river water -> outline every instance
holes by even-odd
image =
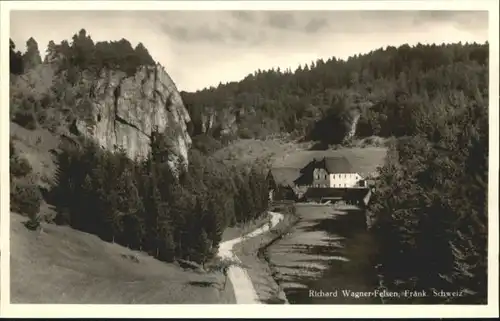
[[[268,257],[272,268],[277,272],[274,277],[283,289],[290,304],[381,304],[381,298],[367,295],[374,292],[377,282],[373,261],[376,245],[374,240],[366,228],[366,220],[364,211],[353,206],[345,206],[341,208],[335,208],[331,206],[308,204],[297,204],[297,213],[301,218],[288,235],[268,248]]]

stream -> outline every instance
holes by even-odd
[[[268,258],[275,272],[275,279],[283,289],[290,304],[378,304],[382,303],[379,297],[373,295],[377,283],[377,279],[373,264],[373,259],[376,249],[375,241],[367,230],[364,210],[351,206],[334,207],[329,205],[309,204],[296,204],[297,213],[300,219],[287,236],[268,247]]]

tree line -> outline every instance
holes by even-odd
[[[147,252],[160,260],[169,261],[180,258],[203,263],[215,254],[224,229],[237,223],[253,220],[266,212],[268,200],[265,175],[256,167],[243,170],[228,167],[192,148],[189,153],[190,164],[186,170],[173,170],[168,163],[172,156],[166,135],[155,132],[151,142],[151,151],[147,158],[142,160],[130,160],[123,150],[105,151],[90,141],[82,141],[77,144],[63,143],[57,158],[58,169],[56,185],[52,193],[52,202],[57,205],[58,213],[55,220],[57,224],[68,224],[74,228],[97,235],[104,240]]]
[[[69,73],[85,70],[89,70],[98,72],[104,68],[123,71],[132,76],[140,66],[154,65],[155,61],[142,43],[138,43],[134,49],[129,41],[123,38],[117,41],[104,41],[95,43],[85,29],[81,29],[79,32],[73,35],[71,43],[65,40],[58,44],[51,40],[48,44],[46,52],[42,59],[36,40],[32,37],[27,40],[26,45],[26,51],[22,53],[16,49],[15,43],[10,38],[10,70],[11,74],[18,75],[43,63],[52,63],[57,62],[61,70],[69,71]]]

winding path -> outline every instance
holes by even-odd
[[[256,291],[246,269],[236,265],[231,265],[228,270],[228,276],[233,286],[236,302],[238,304],[260,304]],[[279,223],[284,218],[283,214],[272,212],[268,212],[271,216],[271,227],[268,223],[246,235],[224,242],[220,243],[218,253],[221,258],[226,258],[241,263],[237,256],[233,252],[233,247],[244,240],[259,235],[268,231]]]

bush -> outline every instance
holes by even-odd
[[[9,146],[10,170],[10,174],[14,176],[15,177],[22,177],[26,176],[32,172],[32,168],[28,161],[24,158],[20,157],[16,152],[15,148],[12,142],[13,141],[10,141]]]
[[[34,221],[38,220],[38,215],[40,208],[42,200],[42,196],[40,190],[36,185],[30,183],[20,182],[16,180],[11,180],[10,199],[10,205],[11,211],[26,214]]]
[[[29,130],[33,130],[37,128],[37,123],[36,118],[33,112],[22,110],[24,111],[19,111],[15,112],[14,116],[13,121],[23,127]]]
[[[238,136],[243,139],[249,139],[253,138],[253,134],[252,133],[249,129],[245,128],[240,128],[238,131]]]
[[[36,113],[37,107],[36,109],[37,101],[32,97],[23,97],[19,100],[15,100],[11,98],[12,114],[12,121],[27,129],[32,130],[37,129],[37,120]]]
[[[12,157],[11,155],[10,162],[10,173],[15,177],[23,177],[28,175],[32,172],[32,168],[28,161],[24,158],[15,155]]]
[[[373,144],[375,140],[374,141],[374,136],[369,136],[371,137],[368,137],[364,139],[364,143],[367,145],[369,145]]]
[[[30,220],[29,220],[24,223],[25,227],[29,229],[30,230],[37,230],[40,226],[40,220],[38,215],[35,215],[30,217]]]
[[[210,136],[205,134],[201,134],[201,135],[194,136],[192,139],[192,144],[193,148],[197,149],[205,155],[209,155],[222,148],[222,143]]]

